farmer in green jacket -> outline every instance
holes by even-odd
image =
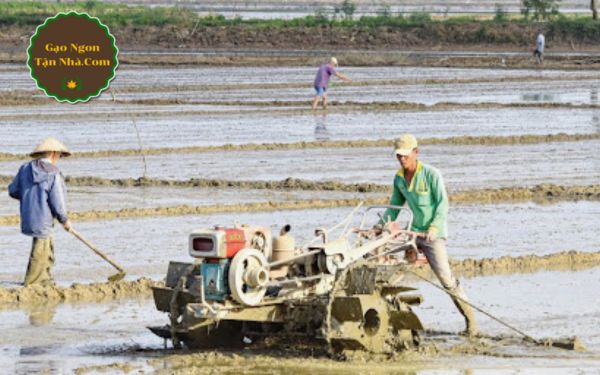
[[[401,166],[394,179],[392,196],[390,200],[391,205],[402,206],[406,202],[413,214],[413,221],[411,230],[422,234],[422,237],[416,237],[417,248],[424,253],[432,269],[446,290],[450,292],[452,300],[466,321],[466,333],[470,336],[476,335],[477,331],[476,322],[472,307],[465,303],[467,297],[458,281],[453,275],[449,265],[446,247],[447,235],[447,228],[448,198],[441,173],[436,169],[420,162],[417,158],[419,152],[416,138],[410,134],[405,134],[395,141],[394,152]],[[384,220],[391,221],[395,220],[399,210],[389,209],[384,213]]]

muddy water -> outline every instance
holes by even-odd
[[[531,254],[542,255],[566,250],[597,251],[600,247],[600,242],[596,233],[596,219],[600,213],[600,202],[562,202],[557,204],[543,205],[528,203],[509,205],[452,206],[449,218],[450,256],[456,259],[497,257],[507,255],[514,256]],[[231,226],[236,218],[241,223],[270,226],[275,234],[285,222],[292,225],[292,234],[296,237],[298,247],[311,239],[314,229],[320,226],[331,227],[344,218],[350,212],[350,208],[329,209],[223,214],[83,222],[75,223],[76,228],[94,244],[113,258],[127,270],[129,279],[135,279],[143,276],[158,279],[164,276],[169,260],[189,261],[187,237],[191,229],[208,228],[216,224]],[[56,247],[56,265],[54,269],[58,283],[65,286],[73,282],[105,281],[115,270],[63,230],[57,228],[55,237]],[[20,234],[17,227],[0,227],[0,283],[8,286],[21,281],[27,264],[30,239]]]
[[[108,365],[115,362],[122,362],[132,366],[147,368],[145,364],[146,360],[156,354],[144,352],[162,348],[162,341],[145,329],[146,325],[160,324],[164,323],[164,315],[157,312],[150,300],[123,300],[100,304],[69,304],[38,306],[31,306],[23,310],[10,310],[0,311],[0,365],[2,374],[29,374],[33,373],[72,374],[78,367]]]
[[[403,112],[390,111],[370,112],[300,114],[256,113],[236,113],[180,116],[173,118],[146,116],[135,120],[129,115],[118,115],[109,119],[85,120],[85,133],[77,123],[66,124],[60,119],[49,120],[37,115],[18,121],[8,121],[0,130],[0,138],[9,140],[1,151],[19,154],[30,153],[32,140],[51,135],[57,136],[76,151],[135,149],[141,145],[145,148],[155,148],[257,143],[288,143],[302,141],[392,139],[405,129],[411,129],[418,138],[437,138],[490,135],[502,136],[532,134],[587,134],[600,132],[600,109],[577,109],[505,108],[483,110],[471,109],[459,109],[446,111],[416,112],[411,111]]]
[[[462,281],[473,303],[536,338],[568,336],[576,335],[586,346],[588,352],[576,352],[527,345],[517,339],[515,334],[479,313],[480,331],[486,335],[514,337],[498,341],[483,338],[469,342],[453,333],[462,329],[461,319],[447,296],[427,284],[405,280],[418,288],[426,301],[415,310],[427,328],[438,333],[425,333],[422,346],[427,349],[420,353],[409,353],[390,358],[355,357],[339,363],[318,355],[313,359],[308,352],[297,357],[254,350],[252,344],[240,352],[198,353],[180,352],[174,357],[172,351],[162,349],[163,341],[147,331],[144,326],[164,324],[167,320],[166,314],[156,312],[150,300],[127,300],[102,304],[66,304],[42,307],[32,306],[22,310],[5,310],[0,312],[0,354],[0,366],[9,373],[22,374],[35,372],[60,373],[84,372],[132,373],[156,371],[163,374],[184,373],[207,373],[209,364],[211,373],[236,373],[250,369],[254,372],[280,373],[295,369],[302,374],[326,371],[340,374],[363,369],[372,373],[399,373],[414,374],[465,373],[486,374],[505,373],[519,369],[519,373],[594,374],[600,369],[600,336],[596,328],[600,309],[595,286],[600,279],[599,267],[576,272],[546,272],[498,277],[480,277]]]
[[[534,338],[578,336],[590,352],[600,353],[600,331],[593,328],[600,318],[600,301],[597,297],[597,286],[600,281],[600,267],[574,272],[542,272],[531,274],[480,277],[464,280],[463,285],[472,303],[519,328]],[[462,318],[456,311],[449,298],[440,291],[423,282],[415,283],[425,297],[425,303],[418,308],[417,312],[427,327],[434,330],[458,331],[464,328]],[[478,314],[481,331],[490,334],[501,334],[515,336],[513,332],[487,317]]]
[[[350,183],[365,182],[390,184],[398,167],[398,163],[387,148],[361,148],[359,153],[354,149],[334,149],[281,150],[267,151],[238,151],[195,154],[146,155],[147,177],[182,180],[192,178],[219,178],[233,180],[282,180],[290,177],[311,180],[333,180]],[[473,146],[447,145],[421,146],[421,161],[432,164],[444,172],[447,187],[452,190],[474,188],[514,186],[516,182],[520,186],[529,186],[542,183],[563,184],[566,180],[573,184],[594,184],[600,179],[600,157],[597,152],[600,147],[600,140],[561,142],[526,145]],[[60,163],[65,175],[111,178],[140,177],[144,175],[144,161],[141,156],[83,159],[66,159]],[[0,162],[0,175],[13,175],[20,165],[21,161]]]

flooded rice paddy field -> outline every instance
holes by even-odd
[[[23,310],[4,310],[0,312],[3,333],[0,337],[0,358],[3,358],[0,373],[20,374],[45,373],[71,374],[79,367],[94,365],[108,365],[116,361],[125,362],[131,365],[143,366],[148,356],[137,354],[140,349],[148,350],[162,348],[162,341],[145,329],[145,324],[160,324],[165,317],[156,311],[150,299],[117,301],[101,304],[68,304],[37,306],[33,305]]]
[[[600,331],[593,329],[589,331],[600,319],[600,301],[595,296],[593,284],[597,284],[600,280],[597,270],[589,269],[576,272],[558,271],[470,278],[464,280],[464,287],[472,303],[504,320],[511,321],[516,327],[521,327],[531,336],[537,338],[545,338],[550,331],[554,337],[577,336],[584,339],[586,348],[592,351],[600,352]],[[417,313],[429,329],[443,331],[459,331],[463,328],[464,320],[455,309],[447,295],[423,282],[413,284],[425,295],[425,302],[417,308]],[[482,330],[491,335],[512,333],[505,328],[481,315]],[[568,320],[575,320],[571,324]]]
[[[330,86],[331,99],[342,102],[350,101],[364,103],[379,102],[383,103],[403,101],[428,105],[450,102],[454,103],[471,104],[490,102],[505,104],[541,103],[582,104],[598,104],[598,79],[593,80],[504,82],[489,82],[456,84],[450,83],[437,84],[379,85],[375,82],[365,86],[346,85],[335,83]],[[169,94],[178,101],[208,101],[271,102],[275,99],[281,101],[303,101],[314,94],[314,89],[309,84],[304,88],[283,88],[275,90],[271,88],[243,89],[235,89],[219,91],[211,91],[203,89],[179,91],[171,91]],[[119,93],[119,99],[124,101],[141,99],[152,100],[164,98],[165,92],[148,92],[136,93]]]
[[[533,346],[523,343],[513,333],[487,317],[478,314],[480,328],[488,335],[507,337],[501,341],[481,338],[470,341],[454,333],[462,329],[461,319],[447,296],[427,284],[406,280],[407,284],[417,287],[425,296],[425,302],[416,309],[426,328],[433,331],[424,335],[422,346],[434,351],[435,355],[412,353],[403,359],[351,359],[342,363],[322,356],[315,358],[297,358],[256,351],[251,344],[239,352],[218,354],[207,352],[180,352],[174,356],[172,351],[163,349],[163,340],[151,334],[144,327],[166,323],[167,315],[156,311],[151,300],[126,300],[95,304],[64,304],[53,306],[30,306],[21,310],[5,309],[0,311],[0,351],[4,370],[14,374],[75,372],[84,373],[174,373],[181,361],[188,361],[188,373],[238,373],[244,370],[266,368],[271,373],[282,373],[296,366],[303,375],[327,369],[340,374],[368,368],[371,373],[439,374],[448,372],[449,367],[457,370],[453,373],[491,374],[517,371],[521,373],[594,374],[600,364],[600,336],[596,328],[600,310],[595,286],[599,280],[597,271],[586,270],[577,272],[543,272],[505,276],[476,277],[463,281],[472,302],[536,338],[556,337],[577,335],[589,351],[579,352]],[[580,301],[588,301],[583,307]]]
[[[0,138],[10,140],[4,145],[2,152],[25,154],[31,151],[31,138],[52,135],[59,137],[76,152],[106,150],[138,149],[141,142],[142,148],[174,148],[198,146],[218,146],[226,144],[250,144],[324,141],[389,139],[390,135],[410,131],[420,138],[439,138],[473,136],[499,136],[564,134],[594,134],[600,132],[600,109],[562,108],[498,108],[494,109],[458,109],[439,111],[363,111],[306,114],[300,113],[274,113],[268,109],[262,109],[251,112],[236,112],[184,115],[173,118],[148,113],[142,117],[133,117],[129,114],[113,115],[109,118],[94,116],[85,120],[85,131],[82,131],[81,121],[69,121],[56,117],[49,119],[34,113],[26,119],[7,121],[0,129]],[[72,110],[79,110],[75,105]]]
[[[106,178],[137,178],[142,176],[172,180],[186,180],[192,178],[219,178],[229,180],[255,180],[278,181],[290,177],[311,180],[331,180],[349,183],[366,182],[390,185],[399,166],[390,149],[381,147],[361,148],[326,148],[261,151],[227,151],[207,153],[175,153],[141,156],[124,156],[66,159],[60,163],[64,174],[72,176],[92,176]],[[558,142],[521,145],[438,145],[421,147],[421,161],[435,166],[442,171],[448,188],[453,191],[460,189],[517,186],[530,186],[542,183],[585,185],[597,183],[600,178],[600,139],[574,142]],[[17,171],[22,161],[0,161],[0,175],[11,175]]]
[[[596,252],[600,247],[600,240],[596,234],[597,218],[600,214],[600,202],[581,201],[539,205],[533,203],[470,205],[453,205],[449,217],[449,254],[454,259],[471,259],[494,258],[503,256],[544,255],[569,250]],[[351,207],[330,209],[315,209],[257,212],[222,213],[165,217],[143,217],[132,219],[124,219],[81,221],[74,224],[82,234],[119,263],[128,271],[128,279],[147,277],[158,280],[164,277],[169,260],[187,261],[191,259],[187,253],[189,232],[195,229],[212,227],[216,225],[233,225],[236,219],[239,223],[268,226],[276,234],[284,224],[290,224],[298,247],[313,239],[314,229],[318,227],[331,228],[350,213]],[[112,268],[69,234],[58,228],[55,232],[56,260],[55,272],[57,281],[65,287],[73,282],[101,282],[112,273]],[[30,239],[19,234],[14,226],[0,226],[0,283],[8,284],[21,281],[27,265],[27,255],[30,245]]]
[[[177,87],[200,85],[219,86],[217,85],[306,84],[310,87],[317,67],[212,67],[208,66],[198,67],[174,67],[136,65],[120,65],[117,74],[111,83],[111,89],[118,92],[133,87],[144,87],[168,89],[175,91]],[[500,69],[423,68],[419,67],[344,67],[341,60],[342,65],[338,70],[348,75],[355,81],[378,81],[401,80],[411,81],[434,80],[477,80],[511,78],[535,78],[542,81],[551,79],[600,78],[600,73],[595,70],[574,70]],[[6,83],[1,90],[33,90],[29,70],[25,65],[3,64],[0,68],[0,80]]]
[[[450,192],[484,188],[521,187],[552,183],[564,186],[597,184],[600,179],[600,142],[597,137],[551,141],[535,136],[564,133],[575,136],[600,134],[599,72],[594,71],[416,68],[340,68],[356,82],[349,86],[335,81],[329,93],[337,105],[312,113],[308,108],[315,67],[187,67],[121,66],[110,90],[88,104],[27,103],[29,92],[34,100],[44,97],[34,87],[25,67],[9,64],[0,66],[1,90],[5,99],[20,90],[24,103],[6,101],[0,108],[0,153],[25,154],[46,135],[57,136],[76,152],[107,151],[103,156],[62,159],[59,166],[68,177],[86,176],[106,179],[150,177],[160,180],[218,179],[234,181],[280,181],[291,177],[317,182],[390,184],[398,165],[388,147],[356,146],[283,149],[278,143],[326,141],[354,141],[391,139],[407,131],[429,141],[452,137],[531,136],[535,141],[467,145],[448,142],[422,145],[420,159],[441,169]],[[207,359],[212,369],[231,374],[252,370],[272,373],[363,372],[420,374],[596,373],[600,367],[599,303],[596,297],[600,274],[597,265],[575,268],[565,264],[564,270],[536,272],[517,268],[463,279],[471,301],[537,338],[577,335],[588,349],[584,354],[529,346],[513,338],[498,341],[483,338],[471,343],[454,333],[462,328],[461,319],[447,297],[426,283],[412,281],[426,298],[418,313],[429,329],[424,352],[408,354],[407,359],[333,361],[327,358],[279,357],[273,352],[255,352],[251,347],[234,353],[174,353],[162,348],[163,342],[143,327],[167,322],[167,315],[157,313],[151,300],[121,300],[99,303],[11,307],[0,309],[0,373],[73,373],[202,373]],[[143,277],[162,280],[170,260],[189,261],[187,238],[190,230],[235,222],[268,225],[276,233],[282,224],[290,223],[298,245],[310,240],[315,226],[331,227],[351,211],[350,203],[337,203],[340,207],[310,208],[315,200],[385,199],[387,192],[369,194],[338,191],[278,190],[247,188],[118,187],[85,185],[70,186],[69,206],[83,220],[75,221],[76,229],[127,269],[128,281]],[[543,203],[499,201],[483,204],[451,204],[449,254],[453,260],[545,255],[571,250],[592,254],[600,250],[597,232],[600,202],[558,200]],[[56,227],[56,279],[60,286],[104,281],[114,270],[69,234]],[[23,279],[31,239],[20,234],[15,224],[0,224],[0,287],[13,288]],[[176,149],[225,145],[273,144],[273,150],[205,150],[201,153]],[[0,188],[0,218],[16,217],[17,205]],[[481,331],[488,335],[512,335],[487,317],[480,316]],[[0,176],[12,176],[22,162],[8,158],[0,161]],[[118,212],[125,209],[140,209],[139,218],[105,217],[94,212]],[[187,214],[186,207],[216,207],[215,213]],[[139,149],[140,145],[150,151],[147,156],[118,154],[119,150]],[[277,203],[306,202],[304,209],[281,210]],[[455,103],[429,108],[417,104]],[[233,212],[217,212],[228,205]],[[367,103],[362,107],[342,102]]]

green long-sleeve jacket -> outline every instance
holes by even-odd
[[[406,201],[413,214],[412,230],[418,232],[427,232],[431,227],[438,238],[447,238],[447,216],[449,205],[448,198],[441,173],[436,169],[418,161],[416,172],[412,179],[410,186],[408,186],[404,177],[404,171],[401,167],[394,179],[392,196],[389,204],[402,206]],[[391,220],[395,220],[398,214],[398,210],[389,209],[384,213],[384,218]]]

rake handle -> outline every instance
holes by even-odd
[[[98,255],[105,260],[121,273],[124,273],[124,269],[111,259],[105,254],[97,248],[80,234],[79,232],[72,228],[71,227],[68,231],[72,234]]]

